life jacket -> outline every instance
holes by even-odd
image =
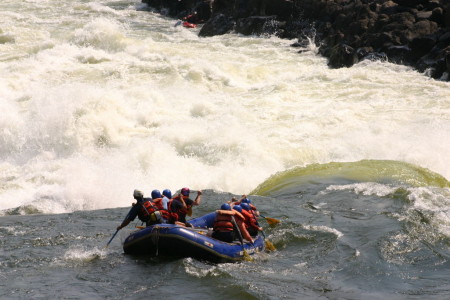
[[[190,198],[187,196],[178,195],[172,199],[171,200],[168,205],[169,207],[169,211],[176,213],[179,215],[183,215],[185,216],[192,208],[192,204],[190,205],[186,203],[187,208],[180,208],[176,211],[175,212],[172,208],[172,204],[174,200],[179,202],[181,203],[180,197],[183,197],[183,201],[184,199],[185,201]]]
[[[233,223],[232,218],[235,217],[236,223],[238,219],[239,220],[244,221],[245,220],[242,214],[236,211],[232,210],[233,211],[225,210],[217,210],[216,212],[216,216],[214,221],[213,228],[214,231],[225,232],[229,232],[235,230],[235,227]]]
[[[258,224],[257,226],[257,221],[253,213],[249,211],[247,211],[243,209],[242,212],[243,216],[245,217],[245,221],[244,221],[247,228],[252,228],[258,230],[259,228]]]
[[[139,219],[144,222],[147,222],[147,225],[155,224],[159,223],[163,223],[169,220],[170,216],[169,212],[166,210],[162,209],[162,205],[160,206],[157,204],[160,203],[161,205],[161,201],[154,203],[150,200],[146,200],[148,201],[144,201],[141,205],[141,208],[138,214]]]

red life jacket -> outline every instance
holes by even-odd
[[[224,210],[217,210],[213,228],[214,231],[223,232],[228,232],[232,231],[236,228],[235,227],[232,221],[232,220],[233,215],[236,219],[244,220],[244,217],[239,212],[232,210],[234,211]]]
[[[173,201],[177,201],[181,203],[180,196],[182,195],[178,195],[172,199],[171,200],[168,205],[169,211],[177,215],[177,220],[180,220],[185,219],[186,216],[192,208],[192,204],[187,204],[186,201],[190,198],[187,196],[182,196],[185,201],[187,207],[185,208],[178,208],[175,212],[175,210],[172,206]]]
[[[243,209],[242,212],[243,216],[245,217],[245,221],[244,221],[248,229],[249,228],[253,228],[257,230],[259,229],[259,226],[257,225],[257,221],[253,213],[249,211],[247,211]]]
[[[146,222],[149,220],[151,214],[153,214],[156,210],[156,208],[150,200],[145,200],[141,205],[140,211],[138,212],[138,216],[141,221]]]
[[[148,200],[143,202],[140,210],[138,214],[139,219],[144,222],[146,222],[152,224],[160,223],[164,220],[161,219],[168,220],[170,219],[170,215],[168,211],[163,209],[162,208],[162,203],[163,202],[159,201],[159,204],[161,204],[161,209],[158,204],[158,202],[154,203],[150,200]]]

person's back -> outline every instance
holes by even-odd
[[[163,196],[162,203],[164,209],[168,210],[168,205],[172,198],[172,194],[170,190],[168,189],[164,189],[162,193]]]
[[[237,206],[236,207],[236,208],[240,207],[241,208],[241,212],[245,219],[246,228],[247,228],[251,236],[255,236],[259,233],[257,232],[262,230],[262,229],[258,224],[256,217],[253,213],[252,209],[251,208],[248,204],[249,203],[242,203],[241,205]]]
[[[244,217],[238,211],[232,210],[229,204],[225,203],[221,205],[221,209],[216,211],[216,215],[213,227],[212,237],[219,240],[226,242],[231,243],[235,240],[236,236],[241,236],[247,240],[252,242],[252,238],[245,227],[244,221]]]
[[[186,224],[186,215],[192,215],[192,207],[201,203],[201,198],[202,192],[197,190],[197,196],[195,200],[189,199],[190,189],[188,188],[183,188],[179,194],[173,198],[170,207],[170,211],[178,215],[178,221]]]
[[[170,217],[168,211],[163,208],[162,202],[162,198],[161,193],[157,190],[152,190],[152,198],[145,198],[143,202],[142,201],[142,206],[139,212],[139,219],[147,224],[147,226],[162,223],[168,223]]]

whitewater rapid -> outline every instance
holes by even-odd
[[[314,163],[351,162],[365,159],[402,161],[423,167],[450,179],[450,84],[430,79],[406,67],[383,62],[362,62],[349,69],[329,69],[324,58],[317,55],[317,49],[313,44],[303,53],[289,46],[293,41],[275,38],[245,37],[232,34],[207,38],[197,37],[198,30],[174,27],[175,21],[145,10],[140,1],[51,1],[7,1],[0,3],[0,154],[0,210],[26,206],[48,214],[124,206],[130,205],[133,188],[139,188],[147,194],[154,188],[176,190],[188,185],[191,189],[209,189],[240,194],[249,192],[273,174],[298,166],[306,166]]]

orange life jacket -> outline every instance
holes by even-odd
[[[232,210],[233,211],[225,210],[217,210],[213,228],[214,231],[224,232],[228,232],[232,231],[236,228],[235,227],[232,221],[232,217],[234,216],[237,223],[237,219],[244,221],[244,218],[242,214],[236,211]]]
[[[170,216],[168,211],[163,209],[162,208],[162,202],[160,201],[154,204],[151,200],[147,200],[142,203],[141,208],[138,214],[139,219],[144,222],[147,222],[147,224],[154,224],[163,222],[163,218],[165,220],[169,220]],[[160,205],[157,204],[159,203]]]
[[[243,209],[242,212],[245,218],[245,223],[248,229],[249,228],[253,228],[257,230],[259,229],[259,226],[257,225],[257,221],[253,213],[249,211],[247,211]]]

